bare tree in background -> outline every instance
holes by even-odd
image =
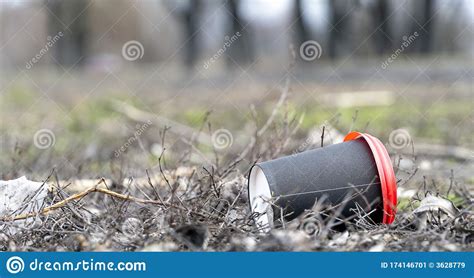
[[[408,49],[409,52],[430,53],[432,48],[432,44],[433,28],[432,23],[435,16],[433,12],[434,8],[434,2],[431,0],[422,0],[413,2],[411,8],[412,12],[412,16],[410,34],[417,32],[419,35],[413,46]]]
[[[184,30],[184,39],[186,46],[186,52],[184,60],[185,64],[189,67],[192,68],[195,64],[199,56],[199,44],[198,40],[199,26],[199,16],[202,3],[201,0],[192,0],[189,4],[187,9],[185,9],[181,15],[181,20],[183,24]]]
[[[87,6],[89,2],[85,0],[65,1],[59,0],[46,0],[46,6],[52,14],[48,15],[48,31],[50,36],[54,36],[61,32],[65,35],[62,38],[56,42],[54,49],[53,56],[57,63],[67,66],[76,65],[81,65],[83,61],[82,57],[86,56],[87,48],[88,24],[87,23],[88,17]]]
[[[343,0],[329,0],[330,6],[330,19],[328,49],[329,57],[333,60],[342,54],[344,48],[350,47],[350,36],[348,33],[348,29],[351,15],[350,11],[355,3]]]
[[[294,12],[294,21],[291,22],[293,25],[294,40],[296,44],[297,48],[298,47],[308,40],[311,40],[311,33],[305,22],[303,9],[302,0],[297,0],[295,1]]]
[[[227,63],[229,67],[233,66],[235,62],[242,63],[248,63],[254,61],[254,53],[252,35],[249,30],[249,26],[245,25],[240,13],[239,8],[240,0],[226,0],[226,5],[228,12],[230,15],[230,22],[227,35],[230,37],[234,35],[238,32],[240,33],[240,37],[230,47],[228,52],[228,56]]]
[[[200,54],[199,31],[200,18],[203,5],[202,0],[190,0],[178,1],[168,0],[163,2],[166,7],[177,19],[182,28],[182,42],[184,50],[183,61],[186,66],[190,69],[194,67]]]
[[[377,0],[369,7],[373,23],[374,28],[377,28],[372,38],[373,42],[375,46],[375,52],[379,55],[385,53],[391,49],[391,45],[390,32],[388,20],[388,0]]]
[[[424,0],[423,2],[422,21],[421,23],[424,30],[422,33],[420,42],[421,46],[420,47],[420,51],[423,53],[427,53],[431,52],[432,40],[432,32],[433,32],[432,28],[433,16],[434,18],[433,10],[434,4],[433,0]]]

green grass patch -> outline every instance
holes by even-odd
[[[328,120],[342,131],[346,131],[352,126],[354,130],[368,131],[376,134],[388,136],[389,131],[399,128],[411,127],[410,131],[413,136],[426,138],[443,139],[449,133],[449,129],[455,126],[469,115],[472,111],[473,106],[472,103],[459,100],[453,100],[444,102],[437,102],[432,105],[426,105],[422,103],[413,103],[411,106],[403,102],[397,102],[390,106],[386,106],[339,108],[321,108],[314,104],[306,105],[303,109],[306,115],[302,125],[302,129],[310,129],[311,127],[318,126]],[[355,122],[353,124],[353,117],[357,114]]]

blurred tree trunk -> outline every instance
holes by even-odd
[[[202,4],[201,0],[190,0],[187,8],[183,12],[181,16],[181,20],[184,26],[184,39],[186,51],[184,62],[191,69],[195,64],[199,56],[200,48],[198,39],[199,25],[199,19],[200,11]]]
[[[57,63],[64,66],[81,65],[87,52],[87,39],[88,33],[87,18],[88,12],[87,10],[88,0],[63,1],[61,0],[46,0],[46,6],[52,14],[49,14],[48,23],[49,36],[54,37],[61,31],[64,35],[54,44],[53,51],[53,56]]]
[[[311,35],[304,21],[304,16],[303,9],[302,0],[296,0],[295,2],[294,13],[294,25],[293,30],[295,38],[296,47],[297,49],[305,42],[309,40],[311,40]]]
[[[433,33],[432,23],[434,19],[433,9],[434,5],[434,0],[421,0],[414,3],[414,15],[415,19],[412,20],[411,25],[412,25],[410,34],[406,35],[413,35],[416,31],[419,35],[414,43],[413,47],[409,47],[409,52],[427,53],[431,52],[432,46],[432,41]]]
[[[432,40],[432,25],[433,19],[432,17],[434,16],[433,11],[433,4],[434,6],[433,0],[424,0],[424,4],[422,16],[422,21],[421,23],[425,31],[421,31],[422,34],[420,42],[421,46],[420,47],[420,51],[423,53],[427,53],[431,52]]]
[[[354,3],[343,0],[340,1],[336,0],[329,0],[330,24],[329,28],[331,28],[329,32],[328,48],[329,58],[334,59],[341,55],[342,48],[345,48],[349,41],[348,34],[346,34],[347,25],[349,21],[350,16],[347,10],[348,5],[353,5]]]
[[[374,28],[378,27],[374,34],[373,39],[375,46],[375,50],[378,55],[382,54],[386,52],[391,49],[391,45],[390,34],[388,23],[388,4],[387,0],[379,0],[371,7],[371,11],[373,22]]]
[[[241,15],[239,11],[239,0],[226,0],[227,9],[231,16],[228,30],[228,34],[225,36],[231,37],[237,34],[237,33],[241,35],[238,38],[229,48],[229,52],[227,62],[228,67],[233,67],[235,63],[248,63],[254,61],[253,41],[251,32],[248,31],[249,27],[244,25]]]

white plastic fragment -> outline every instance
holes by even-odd
[[[413,211],[416,214],[424,213],[429,212],[437,212],[441,211],[448,215],[449,217],[453,218],[457,215],[458,211],[458,210],[450,200],[439,197],[429,195],[423,199],[420,204],[420,206]]]
[[[0,179],[0,217],[8,217],[40,210],[43,206],[45,197],[47,196],[48,186],[46,183],[31,181],[26,178],[23,176],[17,179],[5,181]]]

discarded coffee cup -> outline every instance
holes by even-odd
[[[273,160],[255,164],[249,173],[248,188],[251,209],[255,216],[256,225],[265,230],[277,225],[282,220],[289,221],[299,216],[306,210],[312,209],[316,202],[328,208],[336,208],[337,213],[336,217],[344,221],[349,221],[357,217],[357,212],[363,212],[375,223],[391,224],[395,218],[397,199],[396,180],[392,164],[387,151],[380,140],[366,133],[352,132],[347,134],[342,143],[307,151]]]

